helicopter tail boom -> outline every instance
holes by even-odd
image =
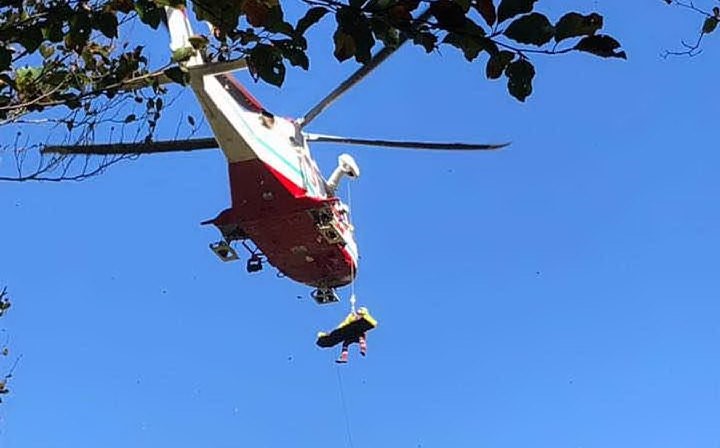
[[[187,48],[193,48],[190,39],[194,34],[185,8],[179,7],[165,7],[167,19],[167,24],[170,35],[170,49],[174,52]],[[204,62],[201,55],[196,51],[194,55],[187,60],[184,64],[186,67],[190,67],[200,65]]]

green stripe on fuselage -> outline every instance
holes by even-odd
[[[246,122],[242,116],[242,111],[239,115],[240,121],[245,127],[249,133],[255,140],[258,143],[278,158],[289,168],[302,179],[306,190],[314,196],[320,196],[319,194],[308,180],[298,165],[291,163],[286,157],[276,150],[253,131],[252,127]]]

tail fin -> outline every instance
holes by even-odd
[[[191,47],[190,38],[194,35],[187,14],[187,10],[183,8],[177,8],[165,7],[167,18],[167,23],[171,40],[170,47],[172,51],[184,48]],[[198,53],[197,53],[184,64],[189,67],[203,64],[202,56]]]

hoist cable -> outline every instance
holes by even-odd
[[[349,447],[354,448],[350,420],[346,402],[343,383],[339,366],[336,366],[336,371],[338,382],[341,401],[345,420],[346,432]]]
[[[355,260],[351,268],[351,292],[350,301],[351,311],[354,315],[356,311],[355,279],[356,273],[356,266],[359,262],[359,254],[357,254],[358,260]],[[347,217],[350,228],[354,229],[352,222],[352,218],[353,211],[352,202],[351,183],[347,181],[347,188],[348,206],[349,212]],[[353,239],[356,241],[354,231],[355,230],[351,230]]]

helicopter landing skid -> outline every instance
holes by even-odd
[[[316,301],[317,304],[322,305],[326,304],[339,302],[340,299],[332,288],[319,288],[314,290],[311,294],[312,298]]]
[[[228,262],[240,259],[237,253],[226,241],[222,240],[215,243],[211,243],[209,246],[212,251],[224,262]]]

